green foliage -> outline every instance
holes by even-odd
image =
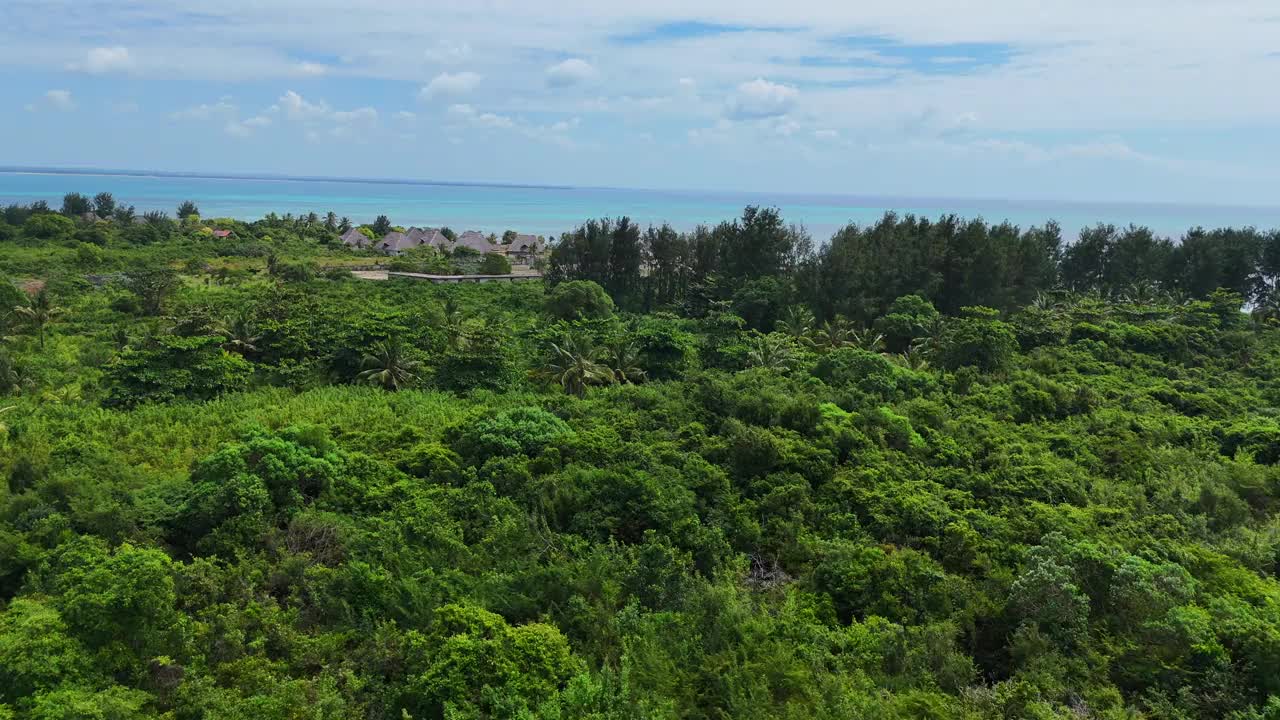
[[[59,612],[44,601],[17,597],[0,617],[0,700],[10,703],[17,703],[38,693],[49,691],[64,683],[77,683],[93,677],[93,660],[84,645],[71,635],[67,624]]]
[[[426,634],[410,633],[405,639],[405,652],[409,675],[405,695],[406,708],[419,717],[467,716],[471,717],[526,716],[543,702],[553,697],[581,668],[581,662],[572,657],[567,641],[556,628],[541,623],[510,627],[501,616],[477,607],[448,605],[438,609],[433,625]]]
[[[20,290],[8,276],[0,273],[0,318],[8,318],[16,306],[26,304],[28,300],[27,296]],[[0,323],[0,334],[2,334],[6,325]]]
[[[82,194],[75,192],[64,195],[62,202],[61,211],[62,215],[72,218],[77,218],[85,214],[93,211],[93,205],[91,199]]]
[[[814,368],[813,374],[827,384],[837,388],[853,389],[882,401],[900,401],[920,395],[930,384],[930,378],[897,365],[881,355],[853,347],[845,347],[831,352],[821,357]]]
[[[95,212],[99,218],[107,219],[112,217],[115,213],[117,209],[117,203],[111,192],[101,192],[94,196],[93,204]]]
[[[998,320],[996,311],[989,308],[965,308],[966,316],[947,320],[937,352],[939,363],[950,369],[973,367],[984,372],[995,372],[1008,368],[1018,347],[1016,337],[1010,325]]]
[[[392,391],[398,390],[411,384],[416,380],[420,363],[406,357],[402,345],[393,341],[384,341],[379,343],[364,358],[362,362],[363,370],[357,377],[360,381],[376,385]]]
[[[233,552],[236,548],[255,541],[276,524],[291,517],[330,489],[343,469],[344,462],[326,444],[308,445],[306,435],[294,429],[281,438],[259,432],[251,434],[242,442],[229,445],[199,462],[192,470],[190,492],[175,519],[173,532],[182,546],[190,549],[203,548]]]
[[[600,285],[589,280],[565,282],[555,286],[548,292],[544,310],[554,319],[570,321],[575,320],[590,320],[607,318],[613,315],[614,302]]]
[[[817,253],[773,211],[750,209],[739,221],[685,233],[610,220],[563,236],[551,283],[443,284],[341,280],[347,268],[369,262],[333,244],[337,220],[320,214],[205,223],[118,219],[119,207],[49,241],[25,231],[48,207],[3,208],[0,296],[30,309],[42,286],[50,309],[43,350],[30,317],[0,313],[0,718],[717,718],[1271,718],[1280,710],[1280,520],[1280,331],[1273,320],[1280,236],[1250,231],[1193,231],[1185,248],[1136,229],[1094,229],[1065,249],[1056,229],[890,217],[870,227],[847,228]],[[212,226],[235,229],[235,239],[203,238]],[[1057,288],[1060,273],[1086,292]]]
[[[107,367],[107,377],[110,387],[106,400],[106,404],[126,407],[148,402],[167,402],[177,399],[208,400],[222,393],[245,388],[253,367],[240,356],[229,353],[222,348],[223,339],[215,336],[196,336],[190,337],[158,336],[135,348],[127,348]]]
[[[637,324],[631,336],[640,354],[640,364],[650,379],[669,380],[679,378],[695,367],[697,360],[697,337],[671,316],[644,316]]]
[[[22,231],[24,235],[30,238],[48,241],[53,240],[64,240],[70,237],[76,230],[75,222],[66,216],[44,213],[38,213],[30,216],[22,226]]]
[[[167,298],[176,290],[180,283],[179,275],[170,267],[158,264],[148,267],[142,267],[129,270],[123,280],[123,287],[136,296],[144,313],[152,316],[159,315]]]
[[[887,350],[896,353],[907,352],[914,343],[928,335],[940,316],[932,304],[918,295],[909,295],[895,299],[887,310],[886,314],[875,321],[874,330],[883,335]]]
[[[500,413],[490,418],[480,418],[450,429],[448,435],[461,456],[476,464],[481,464],[489,458],[522,454],[532,457],[538,456],[542,450],[573,436],[573,431],[563,420],[540,408],[532,407],[521,407]]]
[[[46,327],[64,313],[64,309],[55,305],[48,287],[43,287],[24,303],[12,307],[12,314],[33,334],[37,336],[39,348],[43,349],[45,345]]]
[[[491,325],[464,331],[455,345],[448,347],[435,363],[434,384],[441,388],[457,392],[464,392],[478,389],[501,390],[509,389],[518,381],[520,374],[519,362],[515,349],[499,327]]]
[[[478,267],[477,272],[481,274],[498,275],[511,274],[511,264],[504,255],[497,253],[486,253],[483,257]]]

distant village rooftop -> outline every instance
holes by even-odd
[[[444,252],[451,252],[461,248],[480,253],[496,253],[504,255],[515,262],[528,263],[547,250],[544,237],[528,234],[516,234],[510,243],[496,242],[494,236],[473,230],[465,231],[451,241],[439,228],[411,227],[403,231],[393,230],[385,234],[381,239],[373,240],[360,228],[352,228],[341,236],[341,241],[347,246],[356,249],[374,249],[388,255],[397,255],[424,246],[430,246]]]

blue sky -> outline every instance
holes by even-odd
[[[1271,0],[1219,0],[1046,1],[864,0],[860,2],[726,0],[577,3],[561,0],[449,3],[426,0],[5,0],[0,11],[0,75],[12,107],[0,115],[0,164],[735,190],[1280,205],[1280,92],[1280,8]]]

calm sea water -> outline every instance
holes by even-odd
[[[889,210],[935,217],[949,212],[995,222],[1007,220],[1024,227],[1058,220],[1068,238],[1074,238],[1080,229],[1098,222],[1145,225],[1162,234],[1177,237],[1192,227],[1255,226],[1261,228],[1280,228],[1280,208],[1098,203],[1061,203],[928,198],[699,192],[585,188],[557,188],[322,180],[225,178],[0,171],[0,204],[45,200],[57,208],[64,193],[74,191],[91,195],[104,190],[141,211],[159,209],[172,213],[181,200],[195,200],[204,216],[253,220],[270,212],[299,214],[335,212],[360,224],[386,213],[396,225],[448,226],[458,231],[470,229],[499,233],[507,229],[544,235],[559,235],[589,218],[626,215],[644,225],[667,223],[681,230],[734,218],[749,204],[777,206],[789,222],[803,223],[818,242],[848,223],[871,224]]]

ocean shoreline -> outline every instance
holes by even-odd
[[[1206,202],[1093,200],[1089,199],[1058,199],[1046,197],[1008,198],[971,196],[916,196],[821,192],[761,191],[685,188],[655,188],[597,185],[569,185],[492,181],[456,181],[414,178],[393,178],[209,172],[0,165],[0,175],[56,176],[122,178],[205,180],[215,181],[290,182],[462,188],[519,189],[523,190],[627,192],[705,197],[759,197],[762,205],[770,205],[768,198],[872,202],[862,207],[890,204],[945,205],[960,207],[988,205],[1019,209],[1049,205],[1065,208],[1190,209],[1280,212],[1280,205],[1236,204]]]

